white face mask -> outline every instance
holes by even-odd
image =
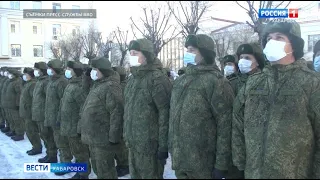
[[[13,75],[9,74],[8,77],[9,79],[13,79]]]
[[[4,75],[3,71],[0,72],[1,76],[5,76]]]
[[[224,75],[227,76],[228,76],[234,73],[234,67],[230,65],[226,65],[228,66],[225,66],[224,71]]]
[[[286,53],[284,48],[287,43],[282,41],[278,41],[271,39],[266,45],[266,46],[263,51],[264,55],[265,54],[268,61],[273,62],[278,61],[283,58],[288,54],[290,54],[291,53]]]
[[[65,77],[68,79],[72,78],[72,74],[71,70],[66,70],[65,73]]]
[[[196,65],[195,58],[196,58],[196,54],[191,53],[187,52],[185,52],[183,59],[184,65],[186,66],[188,64],[192,64]]]
[[[141,65],[142,64],[138,62],[139,57],[137,56],[129,56],[129,61],[130,67],[134,67],[135,66],[136,67]]]
[[[53,74],[52,69],[47,69],[47,73],[49,76],[53,76]]]
[[[99,73],[95,70],[91,70],[90,75],[92,80],[96,81],[98,78],[97,73]]]
[[[35,77],[39,77],[40,75],[38,70],[34,70],[34,75]]]
[[[8,72],[6,70],[4,73],[4,76],[8,77],[6,76],[8,76]]]
[[[24,81],[28,81],[27,78],[27,76],[25,75],[23,75],[23,79]]]
[[[252,61],[244,59],[240,59],[238,65],[239,68],[241,73],[244,74],[249,72],[253,69],[251,69]]]

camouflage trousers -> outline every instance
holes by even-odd
[[[14,130],[17,136],[18,135],[23,136],[25,132],[25,124],[24,120],[20,117],[19,112],[19,110],[13,109],[8,109],[9,116],[12,118],[10,118],[11,120],[11,124],[13,124]]]
[[[91,172],[91,166],[90,159],[89,148],[87,144],[82,143],[81,138],[80,136],[76,136],[74,137],[68,137],[70,148],[71,151],[73,156],[76,158],[76,163],[86,163],[88,171],[84,173],[79,173],[80,175],[85,176],[89,176],[89,175]]]
[[[118,179],[117,173],[116,171],[114,158],[115,156],[115,151],[112,146],[111,148],[108,144],[108,146],[100,146],[90,145],[89,148],[90,150],[91,162],[93,169],[93,170],[97,176],[97,179]]]
[[[53,131],[54,141],[56,145],[56,146],[59,150],[60,155],[59,153],[60,161],[62,163],[70,163],[73,158],[73,157],[70,150],[69,142],[68,137],[64,136],[62,136],[60,132],[60,128],[58,127],[53,127]]]
[[[6,119],[5,116],[3,109],[4,108],[0,108],[0,125],[5,124]]]
[[[11,114],[9,109],[6,108],[2,111],[4,111],[7,125],[8,128],[9,126],[10,130],[10,131],[14,131],[15,130],[14,123],[12,119]]]
[[[45,147],[46,147],[46,153],[49,158],[56,157],[57,155],[57,148],[54,139],[53,131],[51,127],[45,127],[43,121],[38,121],[37,124],[38,124],[38,128],[40,132],[40,136],[42,140],[43,139]]]
[[[131,179],[163,179],[164,166],[165,164],[158,160],[157,155],[158,154],[145,154],[138,152],[135,151],[129,148],[129,168]]]
[[[179,170],[175,170],[175,174],[178,180],[179,179],[213,179],[213,169],[209,169],[209,168],[207,169],[202,169],[191,171]]]
[[[25,123],[26,130],[26,134],[31,144],[33,149],[42,149],[42,146],[39,131],[38,126],[36,122],[31,120],[31,118],[27,118],[29,119],[24,119]]]
[[[127,167],[129,166],[128,157],[129,154],[128,149],[125,144],[124,140],[121,140],[119,147],[119,151],[118,149],[115,153],[115,157],[116,163],[118,167]]]
[[[6,109],[2,108],[1,109],[2,116],[5,121],[6,127],[10,127],[10,123],[9,123],[8,119],[7,115],[8,117],[8,112],[7,114]]]

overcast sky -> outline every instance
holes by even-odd
[[[130,26],[131,22],[129,18],[132,17],[139,24],[139,17],[144,17],[141,8],[143,6],[149,6],[154,7],[163,6],[165,2],[157,1],[109,1],[95,1],[93,8],[97,9],[97,23],[99,30],[106,34],[107,34],[113,30],[118,26],[123,29],[127,29],[131,30]],[[229,25],[228,23],[216,21],[211,20],[210,17],[222,18],[225,19],[244,22],[250,20],[246,12],[233,1],[214,1],[212,6],[209,11],[205,16],[202,21],[200,25],[201,29],[206,33],[224,26]],[[298,2],[292,1],[288,8],[301,8],[306,11],[299,12],[299,17],[301,17],[313,7],[318,5],[319,1],[296,1]],[[173,17],[170,24],[177,25]],[[246,7],[245,1],[240,2]]]

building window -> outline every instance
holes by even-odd
[[[41,45],[34,45],[33,48],[34,57],[43,57],[43,46]]]
[[[42,27],[41,28],[41,23],[33,23],[33,34],[41,34],[42,33],[41,29]]]
[[[55,13],[60,12],[61,8],[61,4],[59,3],[52,3],[53,13]]]
[[[76,34],[80,34],[80,27],[79,26],[75,26],[72,30],[72,35],[75,36]]]
[[[308,52],[314,51],[313,50],[314,46],[316,42],[320,40],[320,34],[315,34],[317,35],[309,35],[308,38]]]
[[[54,36],[59,35],[60,35],[61,29],[61,25],[59,24],[53,24],[53,34]]]
[[[21,57],[21,45],[19,44],[12,44],[11,47],[11,53],[12,57]]]
[[[20,23],[17,21],[12,21],[10,25],[11,31],[11,33],[19,33],[19,29]]]
[[[10,1],[11,10],[12,9],[20,10],[20,1]]]
[[[42,2],[40,1],[33,1],[33,9],[42,9]]]
[[[80,6],[76,5],[72,5],[72,12],[75,13],[80,13]]]

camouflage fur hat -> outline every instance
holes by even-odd
[[[100,58],[96,58],[92,60],[92,67],[94,68],[105,70],[112,70],[111,64],[109,60],[107,58],[103,57],[98,57]]]
[[[214,50],[215,47],[214,42],[212,38],[204,34],[200,34],[196,35],[188,35],[186,39],[185,46],[187,49],[189,45],[199,49],[200,53],[208,64],[214,63],[214,61],[216,54]]]
[[[315,55],[318,54],[316,53],[320,51],[320,40],[318,41],[317,41],[313,49],[313,61],[315,59]]]
[[[238,47],[236,54],[238,59],[240,59],[240,55],[243,54],[250,54],[254,56],[257,61],[258,65],[259,63],[259,68],[262,69],[265,65],[265,60],[264,55],[262,51],[262,50],[258,44],[252,43],[248,43],[250,44],[243,44]]]
[[[47,64],[48,67],[54,69],[62,69],[63,67],[63,62],[57,59],[52,59],[54,60],[50,60]]]
[[[112,67],[113,70],[117,72],[120,76],[125,76],[126,75],[126,71],[124,67],[123,67],[117,66],[119,67]]]
[[[28,74],[32,77],[34,77],[34,70],[31,68],[25,67],[27,68],[24,68],[23,72],[24,74]]]
[[[227,55],[223,57],[223,62],[224,64],[228,62],[234,63],[237,64],[237,63],[236,59],[234,55]]]
[[[46,70],[47,68],[47,64],[44,62],[37,62],[34,64],[34,68],[36,68],[42,70]]]
[[[129,51],[132,50],[141,51],[149,62],[153,62],[154,60],[155,55],[154,54],[154,48],[153,43],[149,40],[145,38],[141,39],[133,40],[129,43]]]
[[[74,69],[83,69],[83,64],[81,62],[69,61],[67,63],[67,67]]]
[[[17,77],[20,77],[22,75],[18,70],[11,68],[9,68],[8,71],[9,73]]]
[[[262,47],[264,48],[267,42],[267,37],[270,33],[274,33],[277,32],[282,33],[286,35],[290,35],[294,37],[297,39],[297,43],[302,44],[304,45],[304,41],[301,37],[301,33],[300,26],[296,21],[284,22],[277,22],[271,21],[267,24],[266,24],[263,30],[262,37]]]

